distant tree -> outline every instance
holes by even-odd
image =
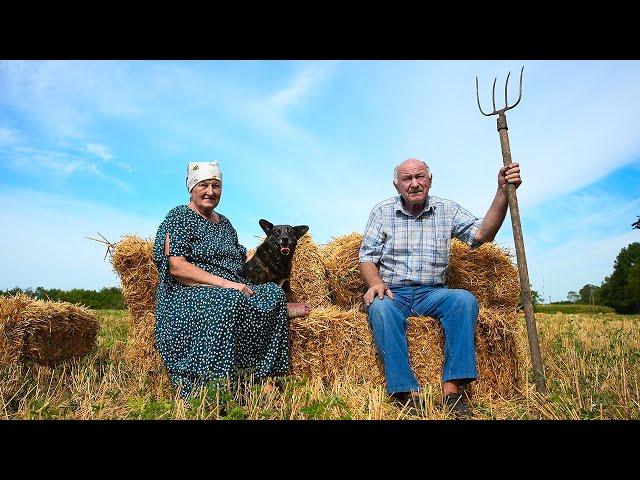
[[[600,287],[591,284],[587,284],[582,287],[579,291],[580,299],[579,303],[590,304],[591,297],[591,293],[593,292],[594,300],[594,304],[598,305],[599,301]]]
[[[579,302],[581,298],[579,294],[577,292],[573,291],[569,291],[567,297],[568,301],[571,303],[575,303]]]
[[[623,248],[619,253],[614,263],[614,269],[613,273],[605,278],[600,290],[600,300],[601,304],[612,307],[619,313],[629,314],[640,312],[640,243],[634,242]]]
[[[638,216],[638,220],[632,224],[632,227],[636,229],[640,229],[640,216]]]
[[[531,294],[531,300],[534,305],[542,303],[542,298],[538,292],[534,290],[530,290]]]

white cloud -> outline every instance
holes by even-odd
[[[114,156],[110,152],[109,148],[103,145],[99,144],[86,144],[86,151],[96,155],[105,161],[109,161]]]
[[[116,177],[102,171],[94,162],[88,161],[65,152],[47,150],[30,147],[20,146],[13,149],[10,155],[10,166],[19,171],[36,175],[39,175],[40,171],[44,169],[59,175],[68,176],[78,173],[85,173],[97,176],[115,185],[124,190],[128,191],[132,190],[130,185]]]
[[[116,165],[129,173],[133,172],[133,168],[130,164],[123,162],[117,162]]]
[[[265,102],[272,107],[289,107],[294,106],[302,101],[306,95],[326,77],[328,73],[327,70],[319,66],[308,67],[296,74],[289,84],[275,93]]]
[[[20,135],[20,131],[16,129],[4,127],[0,127],[0,147],[5,147],[10,146],[18,142]]]

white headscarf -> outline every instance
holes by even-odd
[[[211,162],[193,162],[188,164],[188,167],[186,180],[186,184],[189,194],[194,186],[202,180],[213,179],[219,179],[222,183],[222,173],[217,161],[213,161]]]

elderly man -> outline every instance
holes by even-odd
[[[372,210],[365,231],[359,254],[359,270],[368,289],[363,297],[374,339],[384,366],[387,392],[414,412],[419,405],[419,385],[411,369],[406,335],[407,317],[411,315],[436,317],[441,322],[445,338],[442,380],[443,406],[459,417],[471,417],[471,411],[462,398],[459,388],[477,378],[474,331],[479,309],[477,300],[470,292],[460,289],[449,289],[445,284],[445,276],[448,263],[451,239],[455,237],[475,248],[485,242],[492,241],[503,223],[508,205],[507,184],[511,183],[518,187],[521,183],[519,164],[513,163],[500,169],[498,175],[498,188],[491,206],[483,219],[477,218],[455,202],[429,195],[433,177],[426,163],[410,157],[395,168],[393,183],[399,195],[378,203]]]

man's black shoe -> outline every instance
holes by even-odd
[[[461,394],[457,393],[452,393],[445,396],[443,401],[444,407],[447,411],[451,413],[454,417],[459,418],[471,418],[473,415],[471,410],[467,404],[464,401]]]
[[[411,392],[396,392],[391,395],[393,403],[395,403],[398,407],[402,409],[406,409],[406,413],[413,416],[422,417],[424,416],[424,405],[421,397],[417,395],[412,395]]]

